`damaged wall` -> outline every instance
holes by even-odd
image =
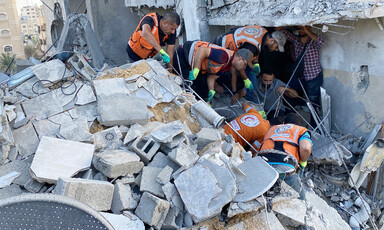
[[[382,108],[384,100],[380,95],[384,87],[384,69],[381,64],[384,63],[384,32],[379,29],[375,19],[358,20],[354,25],[355,29],[351,30],[348,34],[344,36],[332,33],[320,34],[326,41],[321,53],[321,59],[324,70],[324,86],[332,98],[332,121],[334,127],[335,123],[344,133],[350,132],[366,120],[368,117],[373,116],[373,118],[368,120],[355,134],[363,135],[371,132],[375,124],[380,124],[384,119],[384,112]],[[345,22],[344,25],[351,25],[351,22]],[[383,22],[382,17],[379,21]]]

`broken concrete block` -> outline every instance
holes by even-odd
[[[181,167],[174,162],[171,159],[161,152],[159,152],[153,157],[152,161],[147,165],[151,167],[163,168],[167,166],[171,167],[174,170],[172,171],[176,171]]]
[[[228,217],[232,217],[236,215],[253,212],[257,212],[261,209],[265,207],[264,206],[263,202],[259,202],[258,199],[256,199],[246,202],[231,202],[228,211]]]
[[[143,191],[151,193],[162,198],[165,198],[164,193],[162,190],[162,184],[161,184],[155,180],[159,174],[162,170],[161,168],[149,167],[147,166],[143,168],[140,185],[140,191]]]
[[[77,106],[73,109],[68,111],[73,119],[77,119],[81,117],[83,117],[87,119],[87,121],[91,122],[95,120],[99,115],[96,102],[94,102],[81,106]]]
[[[54,192],[59,195],[63,195],[77,200],[90,206],[94,209],[98,211],[105,211],[110,210],[112,202],[114,190],[114,186],[108,182],[92,180],[88,180],[77,178],[59,178]]]
[[[279,218],[282,223],[286,226],[298,227],[301,225],[305,225],[305,218],[307,210],[307,208],[304,202],[304,201],[297,199],[293,199],[291,200],[274,204],[272,210],[279,215],[281,215],[284,217],[283,219],[289,219],[287,220],[283,220]]]
[[[96,97],[94,94],[92,87],[87,84],[84,84],[79,90],[77,93],[77,99],[75,103],[77,105],[83,105],[91,103],[96,101]]]
[[[25,115],[22,111],[18,111],[16,114],[16,118],[13,125],[13,128],[17,129],[18,128],[25,125],[26,123],[27,125],[28,120]]]
[[[184,133],[181,133],[177,135],[173,138],[172,142],[166,143],[166,147],[170,149],[176,148],[177,147],[182,143],[183,143],[188,146],[190,145],[189,139],[187,135],[183,132]]]
[[[27,117],[29,119],[41,120],[60,113],[64,111],[59,101],[55,92],[56,91],[52,91],[50,92],[42,95],[23,102],[22,106]]]
[[[171,207],[169,210],[167,215],[162,226],[162,228],[167,229],[181,229],[182,227],[184,216],[183,212],[181,211],[176,207]]]
[[[61,125],[58,123],[45,119],[43,120],[37,121],[33,121],[32,123],[37,133],[39,139],[40,139],[44,136],[48,136],[55,137],[59,135]]]
[[[93,134],[94,138],[95,151],[106,148],[111,150],[120,148],[120,147],[122,143],[121,139],[123,135],[122,134],[117,126],[113,127]]]
[[[157,142],[152,139],[154,138],[149,138],[149,140],[145,140],[143,137],[138,137],[132,144],[130,147],[130,149],[138,154],[143,162],[147,165],[159,149],[160,148],[160,144]]]
[[[130,212],[127,211],[122,214],[124,215],[117,215],[105,212],[100,212],[108,221],[113,227],[116,230],[145,230],[145,228],[144,224],[137,216]]]
[[[9,186],[15,179],[21,175],[21,173],[14,171],[12,172],[0,177],[0,188],[3,188]]]
[[[26,184],[31,177],[29,171],[30,165],[31,167],[31,162],[32,158],[29,158],[25,160],[16,160],[1,166],[0,167],[0,176],[3,176],[8,174],[14,171],[18,172],[22,175],[14,179],[13,184],[17,184],[23,186]]]
[[[150,79],[150,80],[146,82],[143,86],[148,92],[150,92],[153,97],[157,100],[162,98],[162,94],[160,90],[160,86],[159,83],[156,82],[155,79]]]
[[[238,191],[236,195],[233,199],[234,202],[246,202],[252,200],[261,195],[265,192],[271,188],[278,178],[278,173],[267,163],[260,157],[255,157],[250,160],[246,161],[237,167],[243,174],[240,173],[236,170],[234,171],[236,176],[236,184]]]
[[[136,208],[137,206],[137,202],[132,196],[132,192],[131,188],[129,184],[124,184],[120,182],[116,182],[114,186],[114,192],[112,204],[111,208],[112,212],[116,214],[120,214],[123,210],[132,210]]]
[[[141,220],[149,225],[154,227],[156,229],[160,229],[166,217],[170,207],[170,203],[157,197],[145,191],[141,197],[139,204],[135,211],[135,213]]]
[[[105,126],[126,125],[131,125],[137,123],[142,125],[148,123],[150,117],[154,116],[148,109],[144,100],[134,96],[114,94],[113,95],[101,97],[98,98],[98,110],[100,114],[100,123]]]
[[[115,178],[120,176],[124,176],[128,174],[132,174],[137,173],[143,168],[144,164],[140,160],[139,156],[132,152],[121,150],[108,150],[103,152],[95,154],[93,158],[93,166],[102,173],[106,176],[110,178]]]
[[[212,172],[207,168],[200,165],[196,165],[187,170],[183,172],[176,178],[174,182],[177,189],[178,190],[187,210],[192,217],[195,223],[198,223],[205,220],[217,215],[221,212],[221,209],[217,210],[210,210],[209,205],[214,198],[223,191],[217,186],[218,182],[216,178]]]
[[[147,62],[151,67],[153,71],[157,74],[155,78],[154,79],[163,87],[175,97],[176,96],[180,95],[182,92],[182,90],[179,85],[178,85],[173,81],[168,78],[169,72],[163,67],[161,65],[158,61],[154,60],[152,60]]]
[[[32,178],[30,178],[26,184],[24,186],[25,190],[26,190],[32,193],[37,193],[43,188],[44,184],[45,183],[41,183],[37,181]]]
[[[124,139],[124,145],[126,145],[133,141],[137,138],[141,136],[146,132],[148,131],[148,128],[139,124],[135,124],[131,126],[126,135]]]
[[[108,181],[108,179],[103,173],[99,172],[95,174],[93,178],[93,180],[106,181]]]
[[[57,179],[60,177],[67,178],[71,177],[78,172],[90,168],[94,149],[94,145],[72,141],[48,137],[42,137],[31,166],[31,174],[33,178],[40,182],[56,183]]]
[[[221,139],[221,135],[219,131],[215,129],[203,127],[196,135],[197,138],[194,143],[198,145],[198,148],[196,149],[200,150],[204,148],[205,146],[214,141],[220,140]]]
[[[15,184],[13,184],[11,185],[0,189],[0,199],[4,199],[10,197],[21,195],[23,193],[19,185]]]
[[[186,169],[190,167],[197,161],[199,157],[195,151],[191,148],[183,143],[181,143],[179,147],[172,150],[168,155],[169,158],[176,163]]]
[[[167,124],[163,127],[159,129],[151,134],[153,138],[157,141],[161,143],[167,143],[172,142],[175,137],[183,132],[184,128],[183,124],[178,120]]]
[[[8,120],[8,122],[12,122],[16,117],[16,114],[14,110],[17,108],[13,105],[8,105],[7,103],[4,107],[5,112]]]
[[[55,59],[50,61],[39,64],[31,67],[34,73],[44,86],[45,87],[47,87],[57,82],[67,78],[73,76],[73,73],[65,67],[64,63],[58,59]]]
[[[169,166],[165,166],[160,172],[157,176],[156,179],[156,181],[163,185],[169,182],[172,174],[173,173],[173,169]]]
[[[8,157],[8,158],[10,161],[14,161],[18,158],[19,152],[18,147],[16,146],[12,147],[11,147]]]
[[[110,79],[94,80],[93,82],[96,94],[98,99],[106,97],[113,95],[128,95],[130,94],[128,89],[126,86],[125,80],[122,78],[112,78]]]
[[[135,93],[135,97],[143,99],[146,103],[146,105],[152,108],[153,108],[160,102],[155,98],[154,98],[152,94],[144,88],[139,88]]]
[[[176,187],[173,183],[169,182],[163,186],[162,189],[165,195],[167,200],[171,203],[171,206],[175,206],[179,208],[179,209],[183,211],[184,209],[184,204],[181,198],[179,193],[176,188]]]
[[[28,123],[28,124],[19,128],[14,130],[13,132],[13,136],[15,141],[15,146],[16,144],[19,148],[19,152],[23,157],[28,156],[36,152],[37,147],[39,143],[39,140],[35,131],[31,123]]]
[[[284,226],[282,225],[273,212],[269,212],[261,211],[263,212],[255,213],[251,213],[250,215],[240,219],[235,223],[231,223],[231,225],[227,226],[228,230],[249,229],[262,230],[266,229],[281,230],[285,230]]]
[[[88,142],[92,140],[93,136],[89,131],[88,123],[87,119],[83,118],[79,118],[68,123],[61,123],[60,132],[60,134],[64,139],[74,141],[84,142]]]

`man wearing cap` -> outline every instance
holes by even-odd
[[[258,151],[260,147],[266,133],[270,127],[269,121],[265,120],[259,113],[256,109],[255,109],[248,103],[244,102],[242,105],[245,114],[238,117],[223,127],[224,131],[227,135],[232,135],[235,141],[244,147],[244,149],[249,150],[255,155],[256,151],[252,148],[254,148]],[[248,146],[247,142],[252,145],[252,147]],[[239,133],[241,136],[240,138]]]
[[[202,98],[206,98],[209,103],[217,91],[214,90],[215,81],[224,73],[230,71],[237,70],[239,71],[244,69],[250,56],[250,51],[246,49],[241,49],[237,52],[232,51],[208,42],[200,41],[186,41],[184,45],[177,50],[174,61],[179,61],[181,66],[181,70],[183,77],[195,82],[193,85],[194,89]]]
[[[170,12],[166,14],[165,13],[164,17],[156,13],[150,13],[144,16],[130,38],[129,39],[126,50],[130,62],[133,62],[152,57],[159,51],[163,60],[166,64],[170,63],[172,65],[173,54],[175,49],[176,35],[176,30],[180,24],[180,18],[178,14],[174,12]],[[166,51],[161,47],[167,45]]]

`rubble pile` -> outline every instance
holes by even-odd
[[[220,128],[215,128],[211,121],[192,108],[197,103],[192,94],[181,87],[183,79],[170,73],[156,60],[150,59],[109,69],[105,65],[102,71],[96,72],[81,60],[82,56],[77,54],[69,59],[69,67],[56,59],[32,67],[36,75],[20,85],[4,91],[0,106],[1,115],[0,138],[1,147],[0,170],[0,199],[26,193],[54,193],[75,199],[102,213],[112,224],[117,222],[121,229],[178,229],[184,227],[195,229],[289,229],[305,226],[315,229],[350,229],[342,217],[311,189],[325,191],[320,182],[323,169],[315,167],[304,176],[321,185],[307,189],[306,200],[299,200],[299,194],[283,181],[277,192],[272,187],[278,179],[278,173],[258,156],[254,158]],[[338,194],[352,206],[353,197],[350,192],[339,191],[340,186],[329,193],[332,201],[340,201]],[[261,196],[269,190],[267,197]]]

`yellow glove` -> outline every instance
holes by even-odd
[[[199,69],[198,68],[194,68],[193,70],[189,72],[189,80],[194,81],[197,77],[199,73]]]
[[[162,58],[165,63],[168,64],[170,61],[170,56],[162,49],[159,51]]]
[[[253,85],[251,81],[250,81],[248,77],[246,80],[244,80],[245,87],[250,90],[253,90]]]
[[[211,101],[215,94],[216,93],[215,90],[209,90],[209,93],[207,101],[209,101],[207,102]]]
[[[299,161],[299,163],[303,170],[307,165],[307,161]]]
[[[264,110],[260,110],[262,111],[258,111],[260,115],[261,115],[263,119],[266,119],[266,115]]]

